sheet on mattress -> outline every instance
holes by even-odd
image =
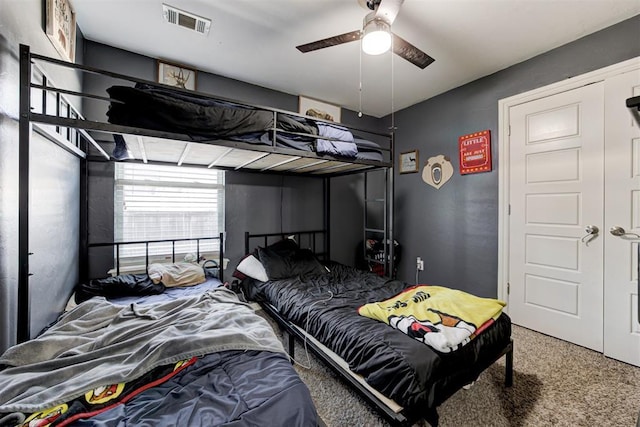
[[[509,318],[503,313],[494,324],[464,347],[451,353],[440,353],[383,323],[358,315],[357,308],[363,304],[383,300],[399,293],[410,285],[399,281],[389,281],[374,274],[338,264],[332,264],[329,274],[308,276],[265,282],[253,281],[246,290],[250,298],[261,299],[270,303],[286,318],[309,332],[317,339],[342,357],[349,365],[351,370],[363,376],[370,385],[405,407],[412,408],[422,407],[435,408],[459,388],[475,379],[479,373],[492,363],[510,341],[511,328]]]

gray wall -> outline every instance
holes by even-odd
[[[396,153],[419,148],[421,169],[429,157],[440,154],[449,156],[456,172],[451,180],[438,190],[422,182],[420,173],[401,175],[396,174],[396,237],[403,246],[404,259],[398,277],[408,281],[415,281],[416,256],[421,256],[425,261],[425,270],[420,275],[420,282],[448,286],[473,292],[479,295],[493,297],[497,295],[498,241],[498,122],[498,100],[620,62],[640,55],[640,15],[628,20],[436,97],[398,112],[395,117],[398,128],[396,136]],[[457,144],[459,136],[487,129],[491,130],[493,171],[463,176],[459,174]]]
[[[226,239],[225,256],[231,260],[227,273],[227,279],[244,253],[244,232],[273,233],[282,231],[319,229],[323,227],[323,183],[321,179],[261,174],[231,171],[226,173],[225,218]],[[91,161],[89,169],[89,222],[90,242],[113,240],[113,165]],[[198,72],[197,90],[218,96],[296,112],[299,104],[297,96],[271,90],[204,72]],[[156,80],[156,60],[151,58],[86,40],[84,60],[87,65],[149,80]],[[346,263],[353,263],[353,248],[357,241],[345,245],[343,233],[361,239],[361,225],[354,230],[352,225],[343,228],[340,223],[332,233],[332,249],[333,258]],[[331,206],[342,217],[346,211],[359,205],[353,201],[357,194],[350,190],[355,188],[353,184],[339,185],[347,190],[332,193]],[[342,122],[377,132],[384,132],[384,121],[366,116],[359,118],[355,112],[343,109]],[[91,254],[91,275],[100,275],[112,267],[109,250],[94,250]],[[106,95],[105,89],[116,82],[104,78],[87,74],[84,80],[84,89],[92,93]],[[84,113],[89,118],[104,120],[107,104],[96,101],[84,101]],[[358,178],[342,177],[339,182],[349,182]],[[355,215],[361,220],[362,214],[349,211],[349,215]]]
[[[31,332],[36,333],[58,316],[77,281],[78,273],[78,188],[79,164],[78,160],[40,137],[34,135],[31,153],[30,183],[31,187],[30,214],[31,222],[29,248],[34,254],[30,259],[30,272],[34,274],[30,279],[31,306],[39,308],[32,311]],[[34,52],[54,57],[59,56],[43,30],[43,2],[39,0],[0,0],[0,284],[0,352],[15,343],[17,324],[16,316],[18,276],[18,131],[19,43],[29,44]],[[67,82],[71,88],[79,89],[81,79],[74,73],[66,73],[51,67],[48,71],[54,82]],[[82,58],[82,37],[78,36],[79,49],[78,60]]]

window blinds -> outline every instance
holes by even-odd
[[[224,172],[211,169],[129,163],[115,163],[115,192],[114,221],[116,241],[133,241],[209,237],[217,236],[224,227]],[[172,254],[172,250],[177,254],[196,253],[196,241],[192,242],[175,242],[175,250],[170,243],[157,243],[149,245],[149,254],[166,258]],[[145,245],[123,245],[120,250],[120,258],[145,257]],[[219,250],[219,241],[201,241],[200,252],[215,252]]]

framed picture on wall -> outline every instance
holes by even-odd
[[[491,137],[490,130],[485,130],[477,132],[459,137],[459,161],[460,173],[463,175],[491,171]]]
[[[189,68],[182,65],[167,62],[160,60],[157,61],[158,67],[158,82],[164,84],[181,88],[183,89],[196,90],[196,81],[197,73],[195,69]]]
[[[305,115],[335,122],[341,122],[341,107],[310,98],[299,96],[299,113]]]
[[[71,62],[75,62],[76,24],[76,16],[70,0],[45,0],[45,13],[46,19],[45,31],[50,40],[63,59]]]
[[[419,154],[418,150],[413,150],[406,152],[400,153],[399,160],[399,173],[403,174],[406,173],[411,173],[418,172],[419,166]]]

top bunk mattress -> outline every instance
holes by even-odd
[[[379,144],[354,134],[345,126],[311,118],[253,107],[200,95],[195,93],[190,94],[139,83],[135,87],[123,86],[111,86],[107,90],[112,101],[107,114],[109,123],[127,126],[188,135],[195,142],[212,142],[220,140],[234,141],[251,144],[272,146],[315,153],[350,160],[359,160],[384,161],[383,149]]]

